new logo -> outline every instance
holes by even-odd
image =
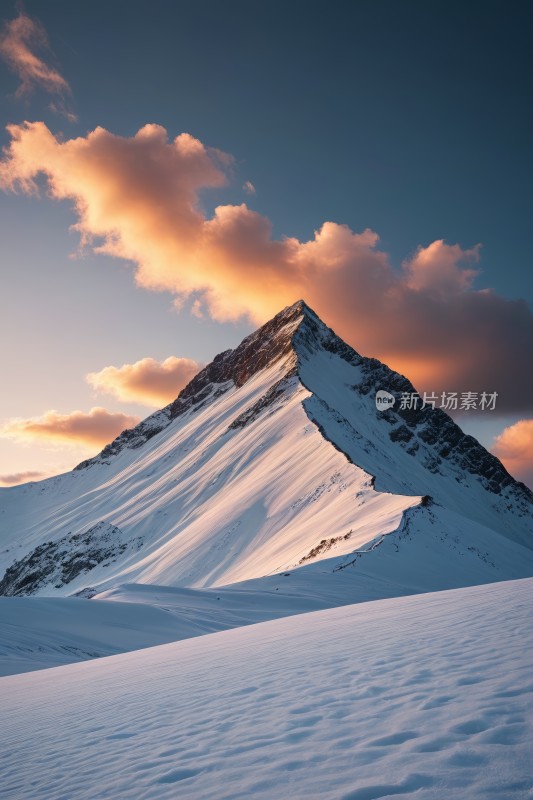
[[[393,406],[395,402],[395,397],[387,391],[383,390],[379,390],[376,394],[375,401],[377,409],[381,411],[387,410]]]

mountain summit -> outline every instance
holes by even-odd
[[[245,581],[268,581],[283,573],[292,579],[350,571],[354,582],[371,579],[376,587],[392,579],[406,592],[443,588],[533,574],[532,492],[508,474],[501,463],[440,410],[401,408],[401,394],[416,392],[408,380],[375,359],[363,357],[337,337],[302,300],[280,312],[233,350],[222,352],[184,388],[175,401],[118,437],[99,454],[63,476],[0,491],[2,538],[0,594],[70,594],[85,590],[98,591],[129,582],[188,587],[213,587]],[[394,406],[382,411],[376,407],[375,396],[382,389],[396,398]]]
[[[285,378],[296,373],[298,361],[298,344],[304,337],[310,346],[315,332],[315,346],[320,346],[320,340],[316,335],[320,332],[328,334],[341,342],[320,320],[304,301],[300,301],[284,309],[271,320],[243,340],[236,349],[222,352],[193,379],[168,406],[152,415],[132,429],[125,430],[96,457],[83,462],[76,469],[82,469],[95,463],[99,463],[118,453],[124,448],[136,448],[169,425],[175,418],[192,409],[198,409],[213,393],[213,387],[217,387],[215,393],[217,397],[232,387],[241,387],[258,372],[278,362],[283,362]]]

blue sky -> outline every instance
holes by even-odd
[[[46,56],[72,88],[65,100],[78,120],[50,110],[51,94],[38,85],[23,96],[17,96],[18,76],[0,64],[1,125],[43,120],[54,135],[67,141],[102,126],[117,136],[130,137],[149,122],[165,126],[171,139],[184,132],[235,157],[227,186],[198,191],[204,214],[210,219],[217,204],[247,205],[272,223],[274,239],[290,236],[307,242],[326,220],[349,226],[352,231],[375,230],[394,270],[437,239],[466,249],[482,244],[473,288],[491,288],[502,298],[533,303],[529,233],[533,135],[531,13],[525,3],[340,3],[160,2],[28,2],[23,6],[27,15],[42,22],[52,50]],[[255,326],[257,314],[227,323],[207,312],[202,320],[190,314],[190,302],[178,313],[173,306],[173,291],[149,292],[134,286],[134,269],[124,261],[90,253],[71,259],[80,238],[69,227],[78,220],[71,203],[0,192],[0,229],[5,287],[2,299],[2,359],[6,385],[0,418],[35,417],[52,408],[63,414],[95,405],[143,417],[147,406],[95,394],[83,376],[107,366],[178,356],[206,362],[218,351],[234,345]],[[2,472],[68,467],[82,451],[3,440]],[[507,408],[504,417],[469,419],[464,425],[487,443],[507,425],[527,416],[522,408]],[[6,2],[1,13],[7,22],[19,13]],[[242,189],[249,180],[257,190],[251,197]],[[2,130],[2,145],[9,145],[10,135]],[[512,359],[504,350],[495,358]]]
[[[63,126],[68,134],[102,125],[121,135],[131,135],[147,122],[158,122],[174,135],[187,130],[202,141],[234,154],[242,171],[259,187],[255,207],[270,217],[278,233],[306,237],[326,219],[378,230],[386,249],[399,260],[420,243],[442,238],[468,246],[483,241],[483,269],[488,285],[512,297],[533,294],[533,280],[526,270],[530,262],[528,228],[530,205],[527,176],[532,168],[533,112],[531,106],[531,13],[526,4],[396,2],[343,4],[218,2],[56,3],[29,3],[26,8],[42,19],[72,90],[79,126]],[[1,84],[5,94],[14,89],[13,78],[4,72]],[[44,105],[34,98],[29,108],[46,120]],[[5,118],[20,119],[20,104],[12,103]]]

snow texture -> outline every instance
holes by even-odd
[[[533,691],[531,605],[533,580],[529,579],[368,603],[304,614],[131,653],[0,680],[2,710],[0,792],[3,800],[96,800],[162,800],[179,797],[191,800],[271,800],[275,797],[297,800],[375,800],[396,797],[483,800],[526,800],[532,793]]]

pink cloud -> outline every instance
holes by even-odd
[[[73,445],[83,445],[89,447],[100,447],[111,441],[125,429],[133,427],[140,421],[139,417],[118,413],[112,413],[101,407],[94,407],[89,412],[75,411],[65,415],[53,410],[46,412],[41,417],[11,419],[0,428],[0,436],[14,439],[18,441],[44,441],[55,443]]]
[[[67,108],[65,104],[65,98],[71,94],[70,86],[57,69],[47,62],[53,58],[46,31],[39,21],[20,11],[19,15],[11,21],[6,23],[0,34],[0,55],[21,81],[16,94],[20,96],[30,93],[36,85],[59,98],[51,104],[51,109],[64,114],[73,121],[75,117]]]
[[[512,475],[525,483],[533,490],[533,419],[524,419],[506,428],[495,440],[492,451],[504,464],[507,469]]]
[[[48,476],[48,473],[32,470],[25,471],[9,474],[0,475],[0,485],[5,486],[17,485],[23,483],[34,480],[40,480]]]
[[[307,242],[293,237],[273,238],[270,220],[245,205],[219,205],[210,218],[202,210],[198,196],[204,190],[224,186],[231,157],[207,147],[186,133],[169,142],[165,128],[153,124],[144,126],[134,137],[124,138],[99,128],[84,137],[63,141],[56,138],[42,122],[10,126],[11,142],[0,165],[0,186],[37,193],[37,178],[44,174],[51,197],[72,202],[77,213],[82,246],[133,263],[137,285],[147,289],[173,292],[178,308],[190,297],[196,315],[208,314],[221,322],[245,318],[260,324],[286,305],[302,297],[342,336],[363,354],[375,356],[408,375],[421,391],[498,391],[498,410],[526,410],[533,394],[532,379],[527,369],[516,369],[516,364],[533,364],[533,314],[524,301],[509,301],[489,289],[475,290],[473,283],[478,273],[479,245],[467,249],[438,240],[420,248],[397,270],[379,246],[379,237],[372,229],[354,233],[347,225],[326,221]]]
[[[480,244],[468,250],[464,250],[458,245],[448,245],[442,240],[436,240],[427,247],[420,247],[412,258],[405,262],[406,278],[406,283],[408,287],[417,291],[427,291],[445,298],[455,294],[459,294],[471,288],[474,279],[479,274],[479,270],[469,269],[465,265],[479,262]]]
[[[125,364],[120,367],[108,366],[96,373],[87,374],[87,382],[98,391],[110,393],[120,400],[127,402],[138,402],[145,405],[158,408],[166,405],[178,396],[180,391],[198,372],[202,366],[195,361],[185,358],[170,357],[161,362],[151,358],[145,358],[132,364]]]

